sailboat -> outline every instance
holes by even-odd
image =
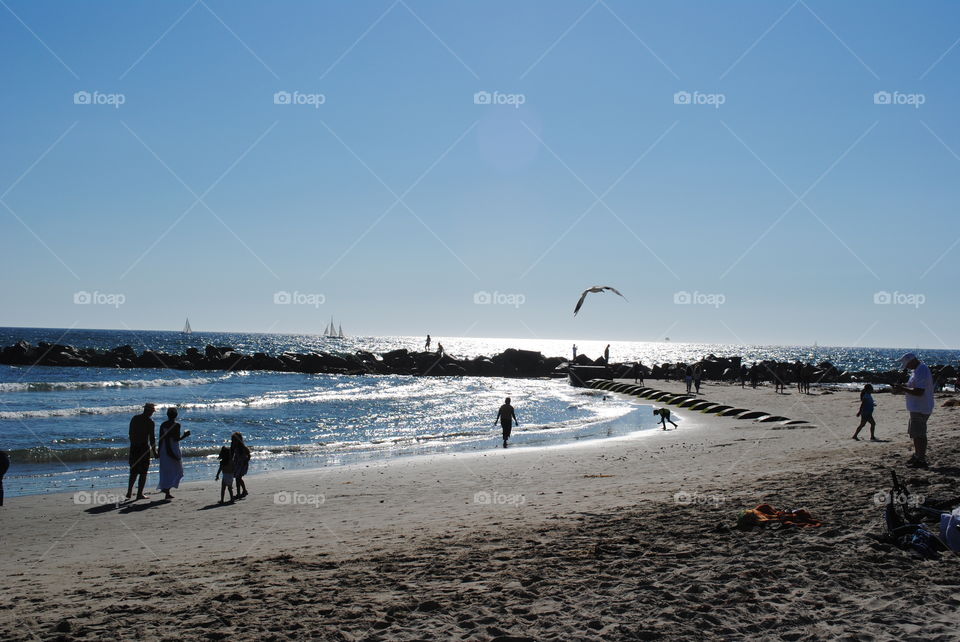
[[[324,333],[325,338],[345,338],[342,327],[342,323],[336,326],[332,317],[331,316],[330,324],[325,328]]]
[[[185,325],[182,331],[183,334],[192,334],[192,329],[189,320],[189,318],[187,318],[185,324]]]

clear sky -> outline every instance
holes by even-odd
[[[196,330],[320,332],[332,314],[350,334],[572,338],[884,346],[957,347],[960,165],[960,6],[955,2],[764,2],[488,1],[257,2],[233,0],[50,2],[3,0],[1,10],[0,161],[0,326],[178,329],[188,315]],[[627,296],[592,295],[576,319],[571,311],[583,287],[613,284]]]

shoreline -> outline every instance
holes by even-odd
[[[371,455],[366,459],[344,463],[322,464],[310,464],[303,466],[292,466],[249,473],[245,478],[254,480],[274,475],[308,473],[320,471],[388,464],[396,461],[454,456],[466,457],[475,456],[484,456],[492,450],[478,447],[459,449],[455,446],[468,444],[438,444],[439,452],[421,453],[404,453]],[[553,449],[575,447],[594,447],[621,440],[633,440],[648,434],[662,432],[657,426],[639,428],[629,433],[602,437],[573,437],[559,443],[539,445],[518,445],[505,449],[504,455],[536,452],[542,449]],[[616,417],[595,418],[577,425],[559,428],[544,428],[534,431],[524,431],[514,430],[513,436],[520,434],[556,434],[556,430],[567,431],[592,428],[605,423],[621,420],[642,407],[651,406],[650,402],[617,393],[619,397],[633,405],[634,409]],[[7,502],[19,498],[50,495],[107,494],[116,487],[101,488],[93,486],[82,488],[50,490],[10,495],[10,483],[17,478],[15,469],[11,469],[5,479]],[[193,468],[216,468],[216,462],[207,456],[185,458],[185,464]],[[157,476],[157,460],[152,458],[147,487],[149,495],[150,479]],[[349,452],[342,457],[358,459],[366,453]],[[191,484],[204,484],[202,480],[181,481],[181,487]],[[491,438],[499,439],[499,427],[490,429]],[[682,417],[681,413],[674,412],[674,418]],[[125,462],[125,457],[110,461]],[[31,475],[24,478],[33,479],[38,475]],[[122,446],[117,449],[127,451]],[[125,486],[120,488],[125,494]]]

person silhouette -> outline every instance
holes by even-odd
[[[519,422],[516,417],[515,410],[511,404],[511,398],[507,397],[504,403],[499,409],[494,424],[499,422],[502,428],[503,442],[503,448],[507,448],[508,443],[514,423],[519,427]]]
[[[426,336],[425,345],[425,349],[424,347],[425,352],[429,352],[431,347],[431,336],[429,334]]]
[[[604,360],[607,365],[609,365],[610,355],[610,344],[607,344],[607,345],[604,350]]]
[[[9,458],[6,452],[0,450],[0,506],[3,506],[4,495],[3,488],[3,478],[9,468]]]
[[[174,499],[169,490],[179,487],[179,483],[184,475],[181,450],[179,442],[191,435],[189,430],[181,434],[180,431],[181,425],[176,421],[178,414],[177,408],[171,406],[167,411],[167,420],[160,425],[159,448],[159,475],[158,490],[162,491],[166,500]]]
[[[155,410],[155,405],[151,403],[146,403],[142,413],[134,416],[131,420],[129,426],[129,437],[130,441],[129,458],[130,471],[126,499],[131,498],[134,481],[139,478],[136,499],[143,499],[147,497],[143,491],[146,483],[146,479],[149,469],[151,456],[157,458],[155,431],[155,425],[151,417]]]

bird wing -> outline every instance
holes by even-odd
[[[575,307],[574,312],[575,316],[581,308],[584,302],[586,297],[590,290],[588,289],[583,292]]]
[[[605,288],[611,291],[620,296],[626,300],[626,297],[620,292],[615,288],[611,286],[605,286]]]

